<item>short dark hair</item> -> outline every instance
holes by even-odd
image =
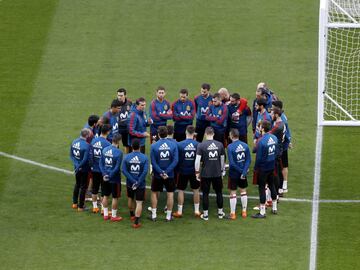
[[[138,105],[143,102],[147,102],[146,101],[144,97],[139,97],[141,98],[136,99],[136,105]]]
[[[102,116],[102,121],[103,125],[108,124],[110,124],[110,119],[108,117],[104,116]]]
[[[233,127],[230,131],[230,135],[234,138],[239,138],[239,130],[234,128]]]
[[[174,133],[174,126],[172,125],[168,125],[166,126],[167,130],[167,134],[168,132],[167,136],[175,134]]]
[[[118,99],[114,99],[112,102],[110,107],[113,108],[120,107],[121,105],[120,101]]]
[[[120,142],[122,138],[121,134],[115,134],[112,139],[112,143],[119,144],[119,142]]]
[[[206,126],[205,133],[207,135],[214,135],[214,129],[212,127],[208,126],[207,128]]]
[[[240,98],[240,94],[236,93],[232,93],[234,94],[231,94],[231,97],[237,100],[241,99]]]
[[[158,134],[160,138],[166,138],[168,134],[168,131],[166,126],[160,126],[157,131],[158,131]]]
[[[263,98],[258,98],[256,101],[256,103],[260,106],[266,106],[267,103],[265,99]]]
[[[215,93],[213,96],[213,98],[216,98],[221,99],[221,97],[219,93]]]
[[[262,129],[263,128],[265,132],[269,132],[271,129],[271,123],[269,121],[265,120],[264,120],[261,125],[262,125]]]
[[[121,88],[117,90],[117,93],[124,93],[125,96],[127,93],[126,89],[125,88]]]
[[[274,107],[273,109],[272,107],[273,114],[276,114],[280,116],[282,115],[282,110],[280,108],[276,107]]]
[[[80,136],[84,138],[85,138],[89,137],[91,132],[90,129],[86,128],[83,128],[80,133]]]
[[[140,140],[136,138],[135,137],[132,141],[131,146],[133,150],[139,150],[140,148]]]
[[[206,83],[203,83],[201,86],[202,89],[205,89],[210,90],[211,87],[210,84]]]
[[[101,130],[101,134],[105,135],[106,133],[107,135],[108,131],[109,133],[112,128],[110,124],[104,124],[103,126],[102,124]]]
[[[193,135],[191,134],[195,134],[195,127],[191,125],[189,125],[186,127],[186,131],[187,133]]]
[[[184,88],[179,91],[180,94],[184,94],[188,95],[188,90]]]
[[[275,100],[277,101],[273,101],[272,104],[274,106],[281,109],[283,108],[283,102],[279,100]]]
[[[97,115],[90,115],[88,118],[88,125],[91,127],[95,125],[98,121],[99,120],[99,116]]]
[[[160,90],[164,90],[165,92],[165,87],[163,86],[158,86],[157,91],[158,92]]]

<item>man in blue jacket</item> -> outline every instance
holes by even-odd
[[[119,112],[121,104],[119,100],[118,99],[114,99],[111,104],[109,110],[103,114],[103,117],[105,117],[110,120],[109,121],[112,128],[111,132],[109,134],[107,139],[108,139],[110,143],[114,135],[119,133],[119,126],[118,122],[119,118]]]
[[[257,171],[258,177],[258,185],[260,201],[260,212],[252,216],[254,218],[266,218],[266,210],[265,206],[266,198],[265,187],[267,183],[271,192],[272,204],[272,213],[277,215],[277,192],[274,183],[274,174],[276,154],[278,143],[277,137],[269,133],[271,129],[271,123],[266,120],[261,123],[260,130],[262,137],[259,139],[255,148],[256,156],[254,171]]]
[[[248,185],[247,179],[247,175],[251,161],[251,157],[249,148],[247,144],[239,140],[239,129],[231,129],[229,135],[232,142],[228,147],[229,170],[228,183],[228,187],[230,191],[230,214],[229,218],[235,221],[236,217],[236,211],[237,197],[236,192],[238,187],[240,188],[240,192],[242,208],[242,216],[244,219],[247,215],[247,201],[248,201],[246,189]]]
[[[126,155],[122,165],[122,172],[126,177],[128,204],[131,220],[134,221],[132,228],[138,228],[141,226],[140,222],[140,218],[142,211],[142,205],[145,198],[145,183],[149,165],[148,157],[140,152],[140,139],[134,139],[131,146],[133,150],[130,154]]]
[[[206,119],[206,115],[210,105],[211,105],[212,101],[212,96],[210,93],[210,88],[211,88],[210,84],[204,83],[203,83],[201,87],[200,94],[194,98],[195,107],[196,113],[196,139],[198,142],[202,142],[204,135],[204,134],[206,127],[210,126],[210,122]]]
[[[173,141],[167,138],[167,128],[162,126],[158,130],[159,137],[160,137],[159,141],[151,145],[151,149],[150,154],[153,171],[153,177],[151,185],[151,196],[152,212],[151,219],[156,222],[157,214],[157,205],[159,193],[160,191],[162,193],[164,186],[167,192],[167,202],[166,221],[172,221],[172,211],[174,199],[175,183],[175,179],[174,171],[176,166],[178,162],[178,151],[177,144]]]
[[[121,135],[116,133],[113,137],[111,145],[103,149],[102,154],[101,160],[99,164],[103,177],[103,201],[102,201],[104,209],[104,220],[109,220],[108,203],[108,199],[111,193],[112,197],[112,210],[111,221],[115,222],[123,220],[121,216],[117,216],[118,203],[118,199],[121,193],[121,173],[120,171],[123,154],[119,148],[119,144],[121,140]]]
[[[212,105],[209,106],[209,109],[206,116],[206,120],[210,121],[210,124],[214,131],[215,132],[214,139],[220,142],[225,145],[226,145],[225,140],[225,134],[227,125],[228,115],[228,110],[227,105],[222,103],[219,93],[215,93],[213,96],[212,101]]]
[[[74,167],[75,178],[76,180],[73,192],[73,201],[72,208],[80,211],[84,211],[85,194],[87,189],[87,185],[88,173],[90,169],[90,159],[89,161],[90,153],[90,146],[87,141],[91,134],[90,130],[86,128],[81,130],[80,137],[72,142],[70,149],[70,157],[73,163]]]

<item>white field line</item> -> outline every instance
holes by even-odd
[[[311,238],[309,270],[316,270],[317,248],[318,223],[319,209],[320,184],[321,170],[321,160],[322,148],[323,130],[322,126],[318,125],[317,130],[316,141],[315,158],[314,181],[313,191],[312,210],[311,233]]]
[[[63,173],[69,175],[74,175],[73,171],[68,170],[48,165],[37,162],[27,159],[23,158],[13,155],[5,153],[0,151],[0,156],[1,156],[19,161],[36,166],[41,167],[46,169]],[[360,203],[360,200],[319,200],[319,202],[324,203]],[[281,198],[280,201],[297,202],[302,202],[311,203],[314,201],[310,199],[294,198]],[[249,199],[257,200],[260,198],[257,196],[248,196]],[[186,191],[183,193],[191,195],[194,193],[190,191]],[[217,195],[215,194],[210,192],[209,196],[214,197]],[[224,197],[228,198],[230,196],[228,195],[224,195]],[[147,189],[150,189],[150,186],[146,186]]]

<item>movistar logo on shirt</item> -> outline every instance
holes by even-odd
[[[275,144],[275,141],[270,137],[267,143],[267,145],[271,145]]]
[[[236,152],[238,152],[245,151],[244,147],[240,144],[239,144],[235,151]]]
[[[137,156],[133,157],[130,161],[130,163],[140,163],[140,161],[138,157],[139,156]]]
[[[196,149],[193,144],[194,143],[191,143],[189,144],[183,149],[187,151],[192,150],[196,150]]]
[[[113,157],[112,149],[109,150],[105,152],[105,156]]]
[[[206,115],[207,111],[208,111],[209,107],[201,107],[201,109],[200,110],[202,115]]]
[[[207,150],[217,150],[218,148],[215,143],[211,143],[207,148]]]
[[[168,150],[171,148],[166,144],[168,143],[163,143],[159,148],[159,150]]]
[[[76,149],[80,149],[80,142],[78,142],[74,144],[73,145],[72,147]]]

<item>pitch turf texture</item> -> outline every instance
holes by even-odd
[[[126,87],[132,100],[143,95],[150,101],[158,84],[166,86],[169,100],[174,100],[180,87],[190,88],[191,97],[198,94],[200,83],[210,82],[215,90],[224,86],[252,101],[257,81],[267,81],[285,103],[285,109],[292,129],[295,148],[290,152],[289,197],[312,199],[316,126],[317,44],[318,5],[317,1],[148,1],[33,1],[2,0],[0,4],[0,127],[0,150],[39,162],[67,169],[72,169],[68,156],[68,146],[77,135],[91,113],[101,114],[106,110],[118,87]],[[191,217],[191,198],[186,196],[185,217],[170,224],[160,221],[154,224],[144,218],[141,230],[133,230],[130,226],[124,192],[120,204],[120,213],[126,220],[113,225],[89,213],[76,213],[71,208],[71,194],[74,180],[71,176],[0,157],[0,248],[0,261],[2,269],[104,269],[117,267],[127,269],[308,269],[310,252],[311,202],[280,202],[278,216],[270,216],[265,220],[239,219],[233,222],[216,219],[215,199],[211,199],[209,223]],[[320,204],[317,269],[360,269],[359,204]],[[360,199],[358,170],[359,158],[359,128],[325,128],[324,132],[320,197],[324,199]],[[250,186],[249,194],[257,197],[257,190]],[[249,200],[249,210],[258,202]],[[229,210],[228,200],[224,199],[225,211]],[[163,198],[158,205],[165,205]]]

